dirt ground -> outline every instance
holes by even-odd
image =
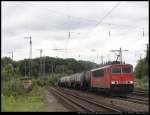
[[[47,106],[48,113],[49,112],[68,112],[70,111],[66,108],[60,103],[58,101],[54,96],[55,95],[53,95],[49,92],[46,90],[45,89],[43,96],[44,94],[44,101]]]

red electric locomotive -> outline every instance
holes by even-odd
[[[129,64],[112,64],[114,65],[110,65],[99,68],[93,69],[91,71],[90,84],[91,82],[90,86],[93,88],[98,89],[104,89],[106,91],[111,92],[109,91],[118,92],[132,92],[134,87],[133,80],[134,82],[133,73],[133,66]]]
[[[108,65],[106,66],[93,69],[92,70],[81,73],[80,73],[65,77],[62,77],[59,82],[59,85],[62,86],[74,88],[79,89],[90,89],[98,91],[104,91],[109,93],[112,92],[117,92],[122,93],[120,92],[127,93],[132,92],[134,88],[134,83],[133,70],[133,66],[129,64],[111,64],[113,65]]]

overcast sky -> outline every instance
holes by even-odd
[[[25,58],[29,58],[29,40],[23,38],[31,35],[33,44],[32,49],[32,57],[35,58],[40,56],[38,49],[43,49],[43,53],[42,55],[54,57],[69,58],[74,58],[78,60],[86,60],[93,61],[97,63],[101,63],[101,56],[104,55],[104,61],[111,60],[111,61],[117,59],[114,53],[109,50],[119,50],[120,46],[124,50],[130,50],[123,52],[123,61],[135,65],[140,58],[145,56],[146,45],[145,44],[149,43],[149,29],[148,25],[149,25],[148,19],[149,17],[148,13],[149,7],[148,2],[128,2],[124,1],[120,2],[116,1],[117,2],[97,2],[70,2],[66,1],[60,2],[61,1],[53,2],[27,2],[2,2],[2,56],[11,56],[9,52],[14,51],[14,60],[20,60]],[[52,49],[68,49],[66,50],[56,51]],[[142,35],[144,30],[144,36]],[[69,36],[69,31],[70,33],[70,39]]]

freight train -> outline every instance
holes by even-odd
[[[134,88],[134,83],[133,70],[133,66],[130,64],[110,64],[112,65],[108,65],[101,67],[89,70],[81,73],[77,73],[72,75],[63,77],[59,80],[58,85],[62,87],[79,89],[86,90],[103,91],[110,94],[110,93],[117,92],[118,94],[121,93],[127,94],[132,92]]]

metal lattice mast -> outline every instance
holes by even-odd
[[[29,53],[29,77],[31,77],[32,69],[32,37],[24,37],[25,39],[29,39],[30,41],[29,42],[30,46]]]

